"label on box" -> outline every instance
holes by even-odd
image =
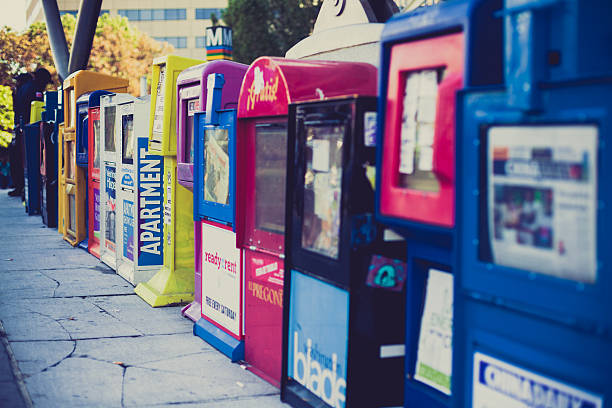
[[[123,203],[123,256],[129,260],[134,261],[134,204],[132,201],[124,200]]]
[[[163,171],[164,161],[162,156],[147,154],[147,138],[141,136],[138,140],[138,252],[138,262],[139,266],[152,265],[159,265],[163,263],[163,187]]]
[[[116,182],[115,178],[116,168],[114,165],[107,165],[105,167],[105,191],[106,195],[105,212],[105,247],[111,251],[115,251],[116,217]]]
[[[602,408],[603,400],[600,396],[570,385],[540,375],[481,353],[477,351],[474,355],[473,399],[472,408],[578,408]]]
[[[94,209],[93,220],[94,220],[93,227],[94,235],[98,237],[99,239],[100,223],[100,192],[99,188],[93,188],[93,198],[94,202],[93,205]]]
[[[280,259],[272,260],[254,255],[251,258],[250,270],[252,271],[252,279],[259,282],[276,284],[282,287],[284,280],[284,267],[283,263]]]
[[[202,315],[218,324],[236,336],[241,336],[240,327],[241,315],[240,311],[241,289],[241,251],[236,246],[236,235],[233,231],[207,224],[202,222],[202,252],[201,256],[202,262]]]
[[[312,141],[313,145],[313,151],[312,166],[313,170],[321,172],[329,172],[330,144],[329,140],[315,139]]]
[[[161,138],[163,134],[164,107],[165,93],[166,67],[165,64],[160,66],[159,79],[158,79],[156,96],[155,105],[153,127],[153,140],[161,143]]]
[[[452,350],[453,304],[453,274],[430,268],[427,283],[424,308],[421,323],[416,366],[414,378],[448,395],[451,393]]]
[[[364,145],[367,147],[371,147],[376,146],[377,117],[377,112],[364,112]]]
[[[375,287],[397,292],[401,292],[404,286],[406,279],[406,263],[400,260],[392,259],[379,255],[373,255],[370,264],[366,282],[367,286]]]

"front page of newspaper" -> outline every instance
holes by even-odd
[[[592,283],[596,281],[597,139],[597,129],[594,125],[579,126],[502,126],[489,128],[487,164],[488,216],[489,232],[493,263],[523,269],[566,279]]]

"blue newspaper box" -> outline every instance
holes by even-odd
[[[612,321],[611,274],[612,256],[607,229],[612,223],[609,205],[612,194],[607,176],[612,170],[609,148],[612,126],[610,120],[612,109],[612,57],[606,38],[610,38],[612,6],[606,1],[506,1],[500,17],[504,19],[505,86],[469,89],[459,94],[457,137],[458,154],[457,175],[461,183],[457,196],[458,252],[456,283],[453,381],[454,407],[538,407],[543,406],[609,407],[612,396]]]
[[[58,91],[48,91],[44,93],[45,109],[42,114],[42,120],[40,136],[40,164],[41,184],[40,193],[41,213],[44,224],[48,227],[53,228],[57,227],[57,196],[58,192],[57,175],[57,155],[58,151],[57,142],[57,134],[58,126],[57,119],[58,115],[63,118],[61,108],[61,103],[58,99]]]
[[[501,1],[474,0],[443,3],[396,16],[386,23],[382,36],[381,68],[379,78],[379,137],[377,166],[376,216],[378,221],[391,228],[406,240],[407,251],[405,364],[404,373],[405,407],[450,407],[452,400],[453,302],[457,227],[455,197],[459,182],[455,174],[456,148],[458,144],[455,139],[456,92],[465,87],[501,83],[503,79],[501,46],[502,20],[493,14],[501,9]]]
[[[83,198],[83,205],[77,211],[76,217],[84,220],[85,227],[84,234],[85,239],[79,242],[79,246],[84,249],[88,249],[88,218],[87,187],[90,182],[88,171],[88,154],[87,150],[88,130],[88,111],[90,98],[95,99],[99,102],[99,95],[94,96],[95,91],[82,94],[76,101],[76,134],[75,138],[76,160],[76,164],[84,174],[83,180],[75,179],[75,194]],[[104,94],[109,92],[102,92]],[[79,210],[83,211],[82,214]]]
[[[223,74],[215,73],[207,76],[207,96],[205,112],[196,112],[194,119],[194,220],[201,235],[196,238],[196,259],[201,260],[201,287],[195,289],[201,291],[202,306],[201,317],[194,325],[194,334],[202,338],[236,362],[244,358],[243,297],[243,284],[242,251],[236,244],[235,218],[236,174],[236,109],[222,109],[221,102],[225,79]]]
[[[39,215],[41,210],[40,201],[40,142],[41,120],[28,124],[24,126],[24,148],[25,152],[24,175],[24,184],[25,208],[28,215]]]

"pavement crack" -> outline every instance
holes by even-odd
[[[53,364],[50,365],[38,372],[40,373],[45,372],[52,368],[56,367],[64,361],[72,357],[75,352],[77,344],[77,340],[71,340],[73,343],[73,347],[70,353],[65,356],[61,359]]]
[[[130,325],[126,322],[123,322],[121,319],[110,312],[103,307],[96,303],[91,301],[87,298],[84,298],[84,300],[91,304],[95,307],[99,309],[104,313],[113,318],[124,323],[128,324],[131,328],[137,332],[142,336],[145,336],[145,333],[137,328]]]
[[[140,364],[148,364],[160,362],[169,360],[179,358],[197,355],[210,352],[216,352],[216,350],[203,350],[196,352],[170,356],[166,358],[154,360],[146,361],[145,361]]]
[[[40,270],[39,273],[44,276],[53,281],[56,283],[56,287],[54,288],[52,298],[56,297],[56,290],[58,289],[61,284],[59,281],[53,278]]]
[[[122,366],[123,370],[122,374],[121,393],[121,407],[123,408],[125,405],[124,406],[125,387],[125,380],[126,372],[128,367],[126,366]]]
[[[275,392],[254,394],[241,396],[232,397],[203,399],[199,400],[191,401],[181,401],[165,402],[162,404],[153,404],[149,406],[153,406],[162,406],[185,405],[197,405],[214,403],[219,402],[241,401],[244,400],[262,397],[275,396],[279,396],[280,392],[276,390]]]

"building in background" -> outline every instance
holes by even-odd
[[[101,14],[119,15],[127,17],[131,24],[143,32],[159,41],[165,41],[174,46],[176,55],[202,59],[206,59],[205,38],[205,28],[212,25],[210,17],[213,13],[220,19],[222,10],[227,7],[227,0],[102,0]],[[37,21],[44,21],[45,19],[41,0],[26,0],[26,27]],[[81,0],[57,0],[60,14],[70,14],[77,15]]]

